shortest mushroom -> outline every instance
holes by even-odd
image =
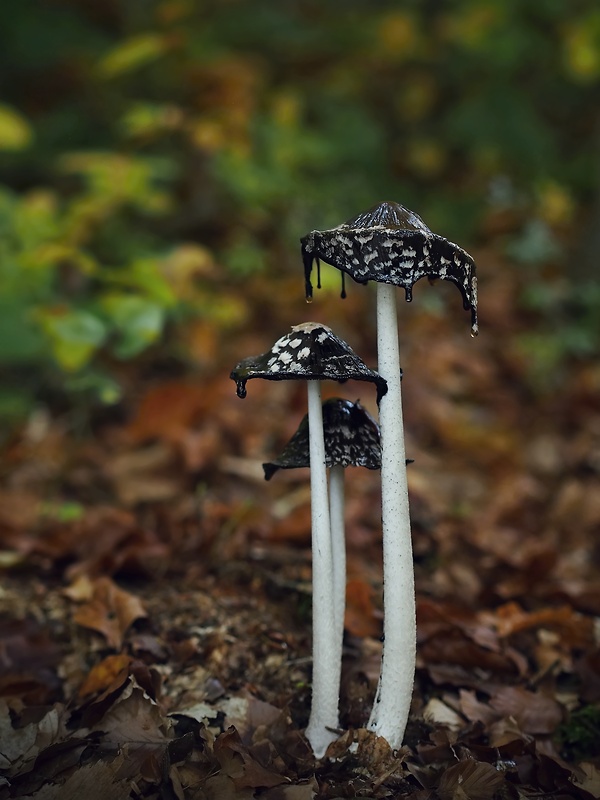
[[[315,755],[320,758],[324,755],[329,744],[337,738],[339,693],[339,672],[336,668],[340,658],[332,638],[335,629],[333,587],[333,563],[331,543],[330,516],[327,493],[327,476],[320,385],[320,381],[327,379],[343,382],[352,379],[376,384],[378,402],[387,390],[387,383],[374,371],[369,369],[347,344],[337,337],[327,326],[312,321],[293,327],[291,332],[278,340],[269,351],[261,355],[244,359],[231,371],[231,377],[236,383],[238,397],[246,397],[246,381],[255,378],[274,380],[307,380],[310,429],[309,445],[311,473],[311,517],[313,564],[313,651],[312,702],[310,719],[306,734]]]
[[[330,469],[329,490],[330,523],[333,565],[334,605],[336,640],[342,642],[345,607],[346,571],[344,509],[345,502],[344,469],[349,466],[359,466],[374,470],[381,468],[381,455],[379,428],[376,422],[363,408],[358,401],[354,403],[346,399],[332,398],[325,401],[322,406],[326,466]],[[304,416],[298,428],[279,456],[272,461],[263,464],[265,479],[269,480],[280,469],[309,467],[309,426],[308,415]],[[339,650],[341,657],[341,644]]]

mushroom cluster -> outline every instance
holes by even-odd
[[[384,588],[384,641],[379,681],[368,727],[397,748],[402,744],[412,696],[416,655],[415,596],[401,393],[401,378],[395,286],[403,287],[406,301],[411,302],[413,285],[422,277],[452,281],[461,292],[464,308],[470,311],[472,336],[478,332],[476,267],[472,257],[459,246],[432,232],[418,215],[397,203],[384,202],[335,228],[311,232],[301,240],[307,300],[312,297],[311,271],[315,260],[319,277],[321,260],[342,272],[342,298],[345,294],[344,275],[348,275],[357,283],[377,282],[377,337],[378,373],[370,369],[329,329],[315,322],[293,327],[291,333],[281,338],[267,354],[242,360],[232,372],[239,396],[244,398],[246,381],[259,376],[270,380],[305,379],[308,383],[308,414],[278,459],[263,465],[267,480],[279,469],[311,465],[311,514],[313,553],[313,692],[311,713],[306,734],[316,756],[321,758],[337,734],[345,584],[345,560],[343,514],[343,467],[352,464],[381,469]],[[341,382],[351,378],[376,384],[380,427],[357,405],[340,400],[321,405],[320,380],[329,379]],[[330,468],[328,501],[327,468]]]

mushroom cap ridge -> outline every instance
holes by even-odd
[[[302,254],[305,274],[306,297],[312,297],[311,273],[313,260],[322,260],[349,275],[354,281],[364,284],[371,280],[404,287],[407,301],[411,302],[413,285],[422,277],[437,278],[455,283],[461,292],[464,308],[471,311],[472,332],[477,334],[477,287],[476,268],[473,258],[459,246],[432,232],[417,214],[394,202],[384,202],[332,229],[311,232],[301,239]]]

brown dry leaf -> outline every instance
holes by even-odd
[[[41,751],[64,738],[66,734],[63,717],[58,708],[52,708],[39,719],[24,726],[13,726],[13,711],[4,699],[0,699],[0,769],[8,776],[16,775],[25,770],[28,765],[35,761]]]
[[[457,628],[452,628],[445,630],[441,630],[420,644],[419,650],[420,656],[427,664],[453,664],[462,666],[469,669],[479,668],[500,674],[515,674],[517,670],[512,659],[503,653],[496,653],[478,645]]]
[[[490,800],[503,784],[505,779],[503,774],[495,769],[491,764],[471,760],[459,762],[448,769],[442,775],[438,788],[438,794],[442,800]]]
[[[147,617],[146,612],[139,598],[121,589],[109,577],[102,577],[94,581],[94,591],[91,601],[80,607],[73,617],[74,621],[80,625],[96,631],[105,637],[108,645],[117,650],[121,648],[124,635],[135,620]]]
[[[37,621],[29,616],[24,619],[0,617],[0,695],[7,697],[19,697],[30,703],[39,705],[52,702],[53,693],[59,684],[56,669],[62,654],[62,649],[50,637],[47,630]]]
[[[287,782],[287,778],[268,769],[257,761],[243,744],[235,728],[231,727],[216,738],[214,745],[214,753],[220,764],[224,774],[231,778],[236,789],[259,788],[269,788]]]
[[[464,727],[464,720],[448,705],[438,698],[433,697],[427,703],[423,709],[422,714],[423,718],[431,724],[444,726],[452,731],[457,731]]]
[[[134,514],[113,506],[92,506],[87,508],[84,516],[76,522],[55,524],[35,540],[34,554],[54,562],[60,560],[75,560],[66,571],[68,579],[73,580],[82,575],[104,575],[127,569],[139,573],[154,573],[159,568],[164,569],[170,551],[154,532],[142,527]]]
[[[600,797],[600,768],[596,765],[590,762],[583,762],[578,765],[572,779],[575,785],[590,793],[594,797]]]
[[[284,542],[299,545],[310,544],[311,519],[310,504],[296,505],[283,519],[276,519],[268,535],[268,539],[277,543]],[[308,499],[303,486],[300,495],[303,502]],[[293,498],[294,502],[299,498],[295,495]],[[285,501],[290,500],[289,496],[286,496]],[[274,511],[278,510],[276,506]]]
[[[363,580],[357,579],[352,579],[347,582],[346,595],[345,628],[352,635],[363,638],[368,636],[375,637],[381,636],[381,620],[374,603],[374,595],[373,588]]]
[[[70,600],[78,603],[91,600],[94,593],[94,584],[88,574],[82,574],[75,578],[75,580],[67,587],[61,593]]]
[[[106,741],[120,745],[127,743],[149,745],[164,745],[171,737],[170,733],[172,725],[171,721],[163,716],[157,703],[150,698],[134,679],[130,678],[129,683],[121,694],[102,718],[91,730],[102,731]]]
[[[49,783],[32,795],[27,795],[25,800],[80,800],[84,797],[88,800],[129,800],[131,791],[131,782],[127,780],[116,780],[113,768],[108,764],[99,761],[98,763],[77,768],[63,784]]]
[[[533,734],[549,734],[554,732],[563,719],[563,707],[551,697],[538,693],[531,692],[521,687],[515,687],[505,686],[496,691],[490,701],[490,706],[505,717],[513,717],[523,732]]]
[[[261,792],[261,800],[314,800],[318,790],[318,785],[314,777],[307,782],[299,784],[275,787],[268,790],[263,794]]]
[[[60,659],[61,649],[50,637],[47,630],[34,617],[18,618],[9,618],[2,616],[0,620],[0,678],[12,673],[23,675],[36,673],[56,665]]]
[[[108,655],[105,659],[91,669],[84,682],[79,689],[79,697],[85,698],[100,692],[115,690],[124,683],[127,677],[131,663],[131,658],[125,654]]]
[[[221,772],[208,778],[202,787],[204,794],[207,800],[255,800],[256,795],[254,789],[250,787],[244,789],[238,788],[235,784],[233,779],[227,773]]]
[[[495,613],[495,623],[499,637],[507,637],[515,633],[533,628],[542,627],[557,628],[563,635],[565,641],[572,647],[588,647],[594,642],[593,620],[575,611],[570,606],[562,606],[558,608],[548,608],[533,612],[526,612],[515,601],[499,607]],[[489,612],[485,617],[490,617]]]
[[[225,726],[234,727],[245,744],[250,744],[254,732],[261,726],[268,726],[276,721],[282,714],[281,710],[246,693],[245,695],[229,697],[217,704],[218,710],[225,714]]]
[[[177,442],[185,430],[193,426],[195,422],[205,414],[208,406],[206,388],[199,385],[183,381],[174,381],[160,384],[150,389],[140,402],[136,415],[130,424],[127,432],[133,441],[142,442],[152,439],[164,439]]]
[[[459,689],[460,703],[460,710],[470,722],[481,722],[487,726],[499,719],[499,713],[490,707],[489,705],[478,700],[474,691],[465,689]]]

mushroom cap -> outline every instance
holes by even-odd
[[[354,403],[345,399],[331,398],[323,403],[323,420],[325,443],[326,465],[329,468],[336,465],[347,466],[361,466],[373,470],[381,468],[381,452],[379,427],[375,421],[363,408],[358,401]],[[263,463],[265,479],[269,480],[278,469],[290,469],[310,466],[309,447],[309,428],[308,415],[305,415],[296,431],[279,456],[271,462]]]
[[[432,232],[417,214],[394,202],[384,202],[330,230],[311,232],[301,239],[307,299],[312,296],[311,272],[313,260],[322,260],[347,274],[357,282],[363,284],[371,280],[404,287],[407,302],[412,301],[412,287],[421,277],[438,278],[455,283],[463,296],[463,308],[471,311],[472,333],[477,334],[477,290],[476,267],[473,258],[459,246]]]
[[[269,380],[322,380],[329,379],[342,382],[350,379],[375,383],[377,390],[377,403],[387,391],[387,382],[376,372],[368,367],[347,344],[333,333],[330,328],[320,323],[311,322],[291,327],[291,332],[277,340],[271,349],[262,355],[246,358],[239,362],[229,375],[236,383],[238,396],[242,398],[246,396],[246,382],[253,378],[261,378]]]

